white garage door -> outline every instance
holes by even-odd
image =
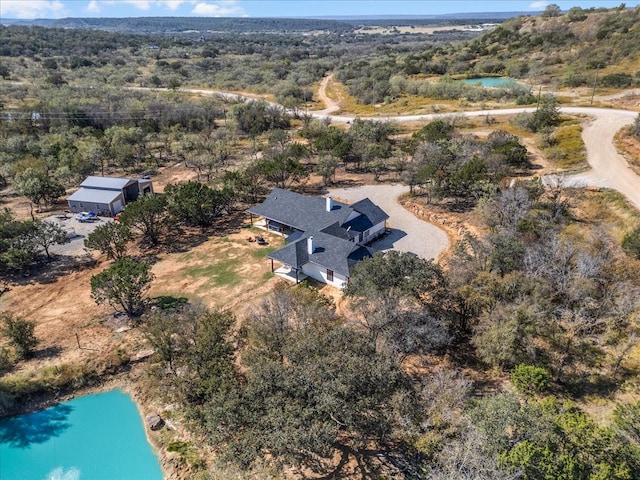
[[[118,199],[114,201],[113,206],[113,214],[117,214],[121,209],[122,211],[123,203],[121,199]]]

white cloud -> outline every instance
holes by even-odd
[[[103,0],[100,2],[97,0],[92,0],[92,3],[102,3],[111,6],[116,5],[119,3],[125,3],[143,11],[148,11],[155,7],[167,9],[171,11],[176,11],[184,4],[195,4],[198,0],[116,0]]]
[[[85,11],[92,13],[99,13],[101,10],[100,6],[97,0],[91,0],[85,9]]]
[[[247,13],[238,5],[236,1],[229,0],[227,1],[219,1],[214,3],[200,2],[196,4],[191,13],[202,16],[243,16]]]
[[[0,0],[0,18],[18,18],[23,19],[46,18],[61,18],[68,14],[66,8],[60,0]]]
[[[125,3],[130,4],[137,8],[141,10],[149,10],[151,7],[151,3],[153,3],[149,0],[122,0],[124,4]]]
[[[192,3],[190,4],[196,3],[195,0],[167,0],[161,1],[159,0],[158,3],[162,3],[166,5],[166,7],[170,10],[176,10],[184,3]]]
[[[172,11],[178,10],[183,4],[195,4],[197,0],[120,0],[126,3],[130,4],[142,10],[148,10],[154,7],[163,7],[168,9]]]
[[[529,7],[530,9],[537,10],[545,9],[549,4],[549,2],[544,0],[539,0],[541,1],[536,1],[530,4]]]

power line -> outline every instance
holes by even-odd
[[[194,115],[205,117],[224,118],[224,110],[214,110],[182,108],[173,110],[158,112],[151,112],[145,115],[135,116],[130,113],[125,111],[117,112],[110,112],[102,111],[94,113],[52,112],[36,112],[6,111],[0,114],[6,121],[30,120],[35,122],[49,120],[71,120],[79,121],[86,120],[90,121],[101,120],[169,120],[177,116],[184,115]]]

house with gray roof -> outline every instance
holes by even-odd
[[[81,184],[79,189],[68,198],[69,210],[74,213],[86,211],[92,211],[96,213],[113,216],[123,209],[126,204],[136,200],[140,194],[153,193],[153,187],[150,179],[139,179],[112,177],[88,176]]]
[[[367,245],[385,232],[388,215],[367,198],[350,205],[336,201],[330,197],[312,197],[281,189],[275,188],[262,204],[252,207],[247,211],[253,216],[263,217],[265,229],[283,234],[287,241],[286,245],[268,255],[272,262],[276,261],[284,265],[286,275],[298,281],[305,277],[310,277],[322,282],[341,288],[347,284],[352,267],[360,260],[373,255],[375,250]]]

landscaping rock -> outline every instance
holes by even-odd
[[[147,424],[150,429],[155,431],[160,429],[164,426],[164,422],[160,415],[156,413],[150,413],[146,415],[145,419]]]

